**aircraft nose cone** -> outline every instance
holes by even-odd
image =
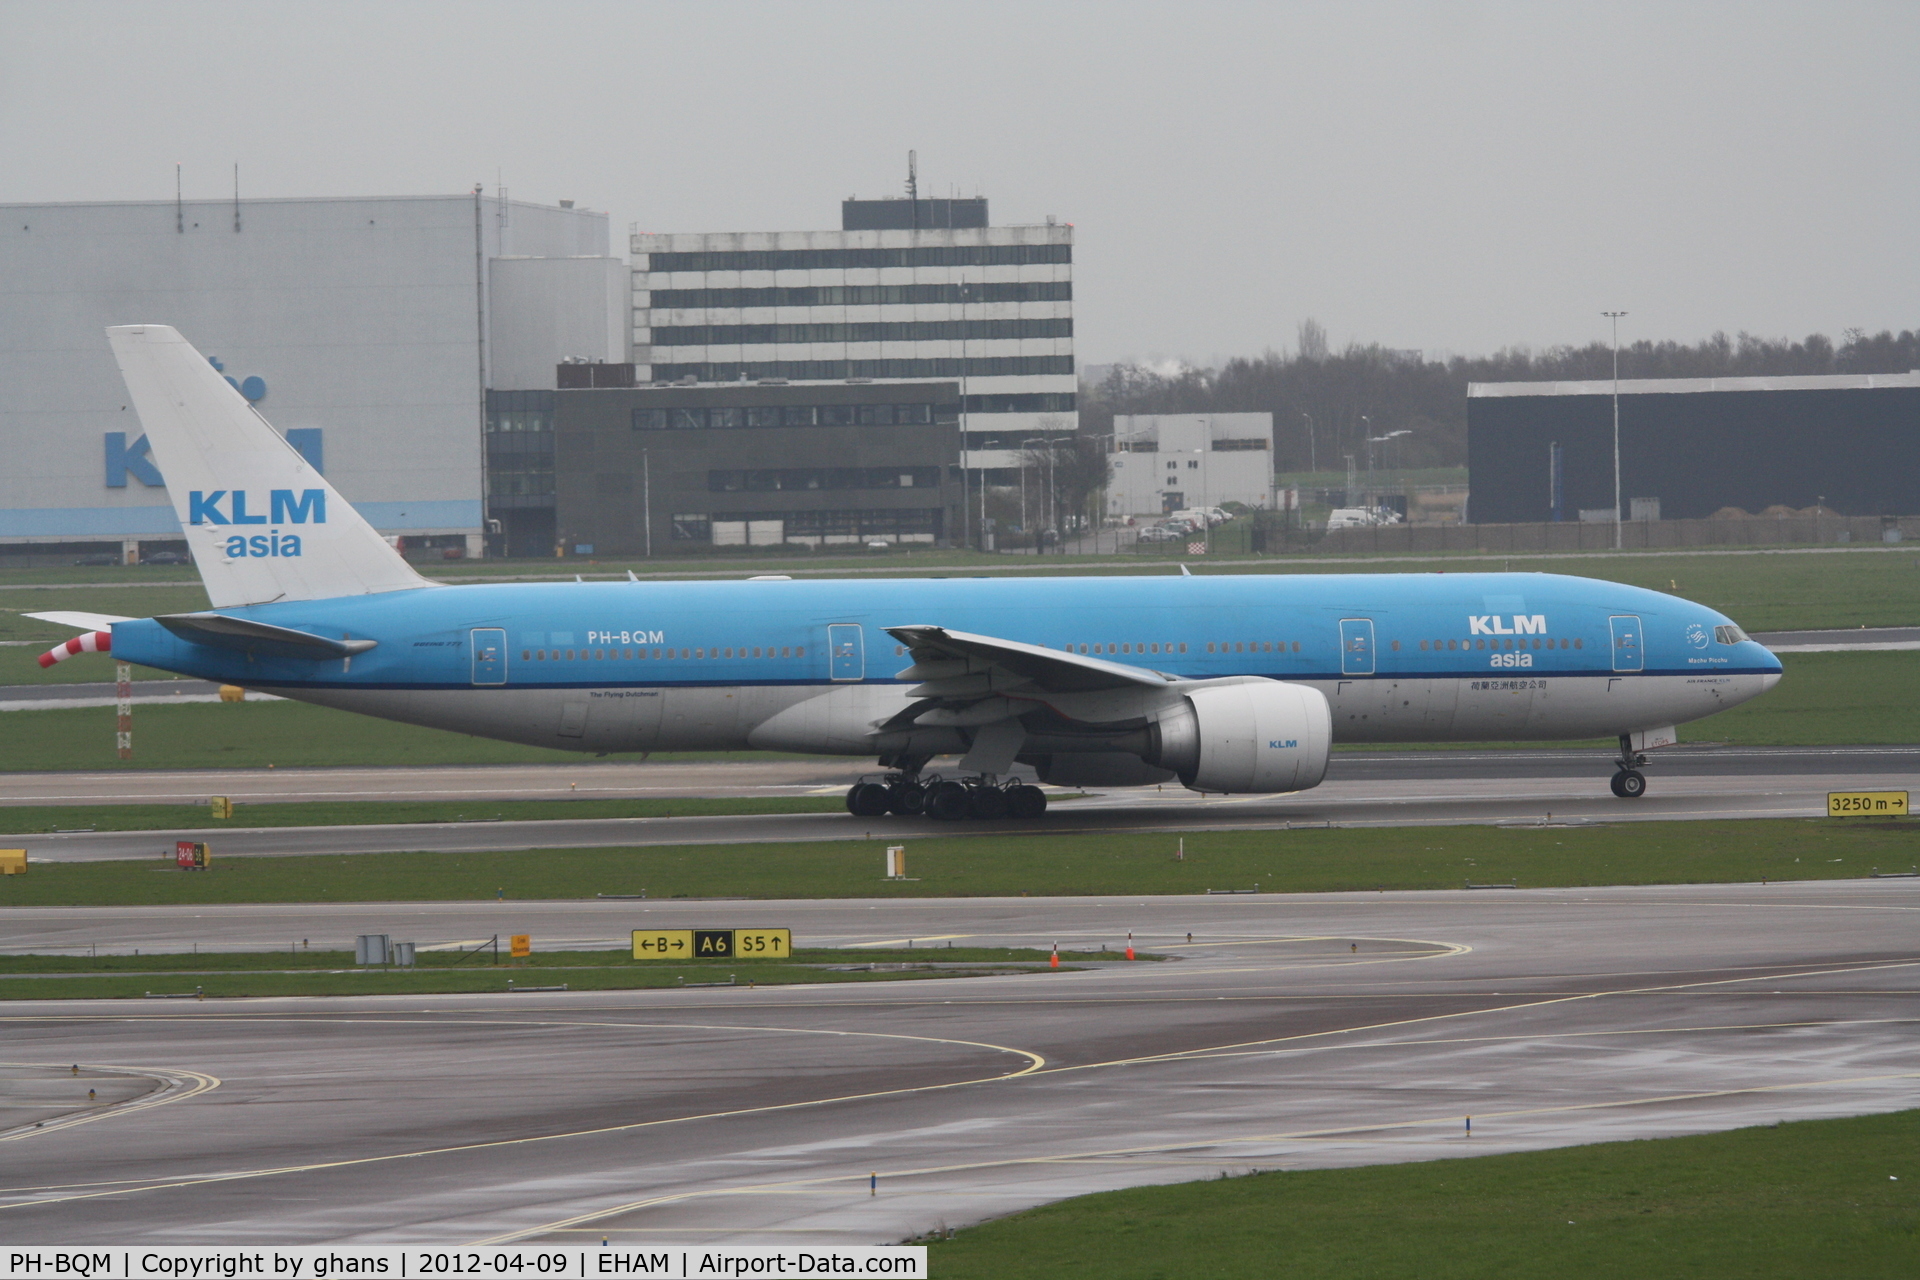
[[[1782,672],[1777,671],[1762,675],[1762,692],[1770,691],[1780,681]]]

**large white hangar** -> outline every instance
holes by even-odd
[[[555,364],[568,358],[626,360],[627,264],[610,256],[607,214],[470,193],[411,197],[15,204],[0,208],[0,432],[0,564],[84,548],[137,555],[139,545],[178,539],[178,526],[109,351],[104,331],[110,325],[158,321],[179,328],[381,530],[479,554],[489,518],[486,455],[489,391],[553,389]]]

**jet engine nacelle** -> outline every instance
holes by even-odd
[[[1146,762],[1172,770],[1189,789],[1240,794],[1292,792],[1316,787],[1324,777],[1331,744],[1331,712],[1325,696],[1310,686],[1263,680],[1210,683],[1187,689],[1184,706],[1158,719],[1152,727],[1153,748]]]

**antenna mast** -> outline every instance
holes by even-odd
[[[906,188],[910,206],[910,226],[916,232],[919,228],[918,192],[917,185],[917,152],[910,149],[908,175]]]

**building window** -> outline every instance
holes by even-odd
[[[711,520],[708,514],[676,514],[671,517],[671,538],[676,541],[711,542]]]
[[[1078,402],[1074,392],[1052,393],[978,394],[965,396],[965,408],[968,413],[1066,413],[1075,411]]]
[[[712,309],[873,305],[901,305],[1072,301],[1071,282],[971,283],[965,299],[958,284],[918,284],[910,285],[684,289],[656,289],[649,291],[652,309]]]
[[[1071,318],[1041,318],[1037,319],[794,324],[656,326],[650,331],[653,346],[689,346],[785,344],[790,345],[933,341],[1068,339],[1073,337]]]
[[[1200,465],[1199,461],[1196,459],[1187,461],[1187,469],[1198,469]]]
[[[808,491],[843,489],[934,488],[940,484],[939,467],[906,468],[895,466],[876,468],[800,468],[744,470],[711,470],[708,474],[708,487],[710,492],[742,492]]]
[[[835,380],[844,378],[901,379],[1067,375],[1075,373],[1074,358],[1069,355],[989,356],[898,359],[657,363],[651,367],[656,382],[673,382],[689,378],[696,382],[723,383],[772,378],[805,381]]]
[[[632,412],[632,430],[665,430],[668,426],[668,411],[663,408],[635,408]]]
[[[708,426],[713,429],[734,429],[744,425],[744,417],[743,410],[739,408],[713,407],[708,410]]]
[[[705,408],[673,408],[668,411],[670,428],[675,430],[704,429],[707,424]]]
[[[656,272],[757,271],[999,265],[1063,265],[1072,263],[1070,244],[1021,245],[965,245],[898,248],[860,248],[728,251],[660,252],[648,254],[648,270]]]
[[[782,425],[782,413],[778,407],[750,407],[745,410],[747,427],[759,428],[778,427]]]

